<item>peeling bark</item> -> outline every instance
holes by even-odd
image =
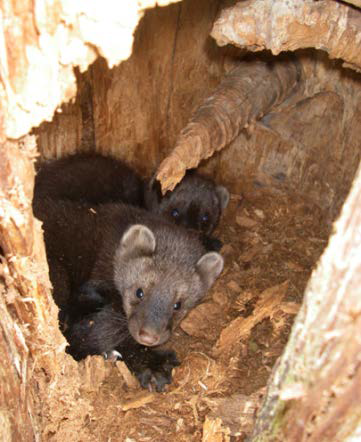
[[[350,194],[343,207],[341,215],[335,226],[335,232],[318,266],[312,276],[305,294],[305,299],[295,323],[288,343],[279,363],[269,381],[267,394],[253,433],[252,442],[281,440],[300,441],[307,440],[316,442],[345,440],[356,432],[361,422],[361,341],[360,337],[361,323],[361,171],[360,168]]]
[[[73,98],[77,92],[73,67],[79,66],[82,73],[94,61],[98,54],[102,55],[111,67],[130,57],[133,41],[133,33],[146,8],[153,7],[157,3],[163,5],[179,0],[156,1],[152,0],[118,2],[110,0],[103,2],[76,2],[61,0],[54,2],[49,0],[33,2],[29,0],[2,0],[0,11],[0,75],[2,80],[0,84],[0,122],[2,141],[5,137],[16,139],[28,133],[33,126],[39,125],[42,121],[51,119],[55,110],[60,104]]]
[[[301,74],[299,66],[294,61],[279,61],[271,64],[258,62],[244,62],[226,75],[214,93],[201,104],[179,136],[174,149],[166,159],[160,165],[157,174],[157,179],[161,182],[163,194],[169,190],[173,190],[176,185],[184,176],[186,169],[195,168],[202,159],[206,159],[229,144],[239,133],[243,129],[251,125],[255,120],[260,118],[289,97],[299,85]]]
[[[4,255],[0,269],[0,419],[1,425],[0,440],[34,441],[43,439],[47,441],[50,434],[67,432],[68,423],[75,419],[81,425],[90,409],[88,399],[78,398],[78,391],[81,386],[87,388],[86,380],[82,383],[77,364],[64,351],[66,343],[58,328],[57,309],[52,299],[43,239],[40,224],[33,216],[31,204],[34,181],[34,168],[32,163],[37,153],[34,138],[29,136],[21,143],[6,142],[0,146],[0,246]]]
[[[294,51],[301,48],[317,48],[328,52],[330,58],[342,58],[346,63],[347,67],[357,70],[361,70],[361,12],[342,3],[325,0],[318,1],[308,0],[297,1],[277,0],[253,0],[255,1],[240,2],[235,6],[224,10],[219,18],[215,23],[211,34],[220,46],[231,44],[254,52],[269,49],[275,56],[284,51]]]

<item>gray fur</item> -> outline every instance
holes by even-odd
[[[67,201],[54,201],[42,197],[35,199],[33,205],[36,216],[43,221],[48,260],[52,270],[53,296],[58,305],[65,308],[73,302],[72,296],[78,296],[78,288],[85,283],[93,283],[95,288],[110,285],[109,294],[112,311],[118,312],[121,317],[124,308],[130,334],[141,344],[151,346],[160,344],[166,341],[174,328],[190,309],[199,303],[220,273],[223,267],[223,258],[217,253],[207,253],[197,234],[163,220],[158,216],[144,210],[122,204],[110,204],[98,205],[95,211],[91,206]],[[144,291],[144,299],[137,299],[136,292],[139,287]],[[109,350],[110,344],[104,341],[104,351]],[[177,302],[181,302],[180,310],[173,308]],[[95,330],[98,326],[102,327],[99,321],[93,326]]]

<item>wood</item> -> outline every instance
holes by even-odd
[[[273,54],[277,55],[283,51],[294,51],[301,48],[316,48],[328,52],[330,58],[342,58],[347,66],[356,70],[361,70],[361,11],[340,2],[324,0],[319,1],[305,0],[295,2],[284,0],[253,0],[255,1],[240,2],[236,5],[223,11],[221,15],[214,25],[211,35],[216,39],[218,45],[223,46],[229,44],[252,51],[271,50]]]
[[[81,430],[83,440],[93,440],[86,423],[91,411],[89,400],[81,391],[95,392],[109,370],[99,357],[78,365],[64,353],[65,341],[58,329],[56,308],[52,299],[40,223],[33,216],[31,209],[36,149],[33,137],[14,142],[45,119],[50,120],[60,105],[66,102],[52,124],[43,126],[40,151],[44,157],[60,156],[96,142],[99,151],[125,158],[141,172],[149,173],[170,150],[193,110],[199,108],[196,118],[208,117],[204,100],[211,95],[226,69],[227,57],[207,36],[220,5],[218,0],[185,1],[164,10],[158,8],[148,13],[139,28],[132,57],[120,66],[108,69],[130,55],[134,30],[145,8],[156,5],[154,0],[123,2],[101,4],[97,10],[91,2],[1,0],[0,16],[0,248],[4,256],[0,272],[0,440],[68,440],[75,427]],[[361,111],[359,79],[317,53],[298,54],[303,71],[304,91],[295,102],[283,103],[296,84],[294,71],[284,76],[286,88],[279,87],[277,75],[263,75],[265,89],[253,87],[249,108],[240,112],[234,128],[232,120],[217,122],[225,114],[215,112],[209,133],[201,131],[203,145],[184,146],[164,177],[172,187],[185,170],[233,141],[210,165],[219,181],[229,182],[237,191],[244,190],[242,177],[285,176],[294,187],[330,209],[332,218],[341,205],[360,158],[359,128]],[[360,341],[360,269],[361,179],[359,175],[329,247],[313,277],[286,351],[272,377],[265,403],[254,430],[254,440],[343,440],[356,434],[360,419]],[[266,1],[243,2],[232,9],[224,10],[212,33],[220,44],[233,41],[225,29],[234,31],[236,45],[251,51],[267,48],[275,53],[306,47],[318,47],[357,70],[360,66],[360,11],[339,1],[296,2]],[[226,436],[219,422],[213,432],[217,438]],[[80,75],[99,54],[103,55],[85,75]],[[266,117],[252,128],[252,122],[266,113]],[[226,102],[240,104],[230,93]],[[69,102],[76,95],[76,80],[78,85],[78,98],[75,104]],[[178,139],[187,141],[187,128]],[[247,76],[253,81],[254,69]],[[298,307],[281,305],[294,311]],[[158,0],[157,5],[172,3]],[[125,25],[117,20],[124,16]],[[248,125],[247,132],[238,132]]]
[[[6,137],[16,139],[28,133],[32,127],[38,125],[45,120],[50,120],[58,106],[74,97],[76,93],[76,83],[73,68],[78,66],[83,73],[99,54],[103,56],[111,67],[130,56],[132,50],[133,32],[144,13],[144,9],[155,6],[156,2],[151,0],[116,2],[110,1],[103,3],[57,1],[55,5],[51,0],[37,2],[35,9],[32,0],[2,0],[0,11],[0,71],[2,79],[0,86],[0,108],[5,116],[0,121],[2,128],[0,141]],[[177,0],[164,1],[160,4],[165,5]]]
[[[259,61],[241,64],[225,76],[217,89],[200,105],[178,137],[175,148],[161,164],[157,172],[157,178],[161,183],[163,193],[174,188],[183,177],[187,169],[196,168],[202,159],[206,159],[233,141],[239,134],[241,130],[250,126],[258,119],[279,105],[294,92],[300,84],[301,72],[296,62],[289,60],[269,64]]]
[[[293,327],[291,336],[282,356],[271,377],[263,407],[258,417],[252,438],[252,442],[261,442],[281,440],[318,442],[351,440],[352,436],[356,436],[361,420],[361,366],[360,362],[361,346],[360,334],[361,326],[361,170],[360,167],[350,194],[343,207],[341,215],[335,226],[335,233],[331,238],[328,246],[310,280],[305,295],[304,301]]]
[[[1,277],[0,322],[1,346],[0,371],[1,381],[0,406],[1,418],[5,423],[1,430],[8,432],[2,440],[13,440],[26,441],[41,440],[43,434],[46,441],[47,433],[67,431],[67,419],[60,423],[60,416],[82,422],[89,411],[90,405],[86,399],[80,399],[79,408],[74,407],[78,389],[81,384],[77,365],[64,351],[66,343],[58,328],[57,309],[52,299],[43,239],[40,223],[33,217],[31,205],[34,177],[33,161],[36,155],[35,138],[29,136],[20,143],[8,142],[0,146],[0,245],[5,257],[1,267]]]

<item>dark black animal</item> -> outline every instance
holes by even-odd
[[[143,195],[144,183],[140,177],[124,163],[116,159],[92,153],[81,153],[72,155],[61,159],[51,160],[39,165],[35,181],[35,193],[38,199],[42,198],[50,198],[54,200],[68,200],[93,204],[98,204],[114,202],[121,202],[138,206],[143,206]]]
[[[147,209],[155,213],[159,213],[169,220],[186,227],[200,232],[206,237],[212,233],[218,224],[223,210],[227,207],[229,200],[229,193],[224,186],[217,185],[210,179],[198,174],[193,170],[187,172],[185,176],[172,192],[168,192],[162,197],[159,182],[153,178],[147,186],[145,193],[145,205]]]

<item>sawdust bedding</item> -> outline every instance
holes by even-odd
[[[176,350],[182,363],[174,372],[174,381],[165,393],[159,394],[141,390],[121,362],[114,366],[98,391],[84,393],[92,400],[93,410],[87,421],[87,434],[91,434],[94,441],[123,441],[127,442],[164,441],[242,441],[250,431],[270,373],[285,345],[295,316],[301,304],[304,290],[313,268],[327,243],[329,228],[322,211],[312,203],[295,194],[268,190],[251,194],[244,198],[234,195],[215,234],[224,242],[222,251],[226,264],[222,275],[201,305],[194,309],[182,323],[167,346]]]

